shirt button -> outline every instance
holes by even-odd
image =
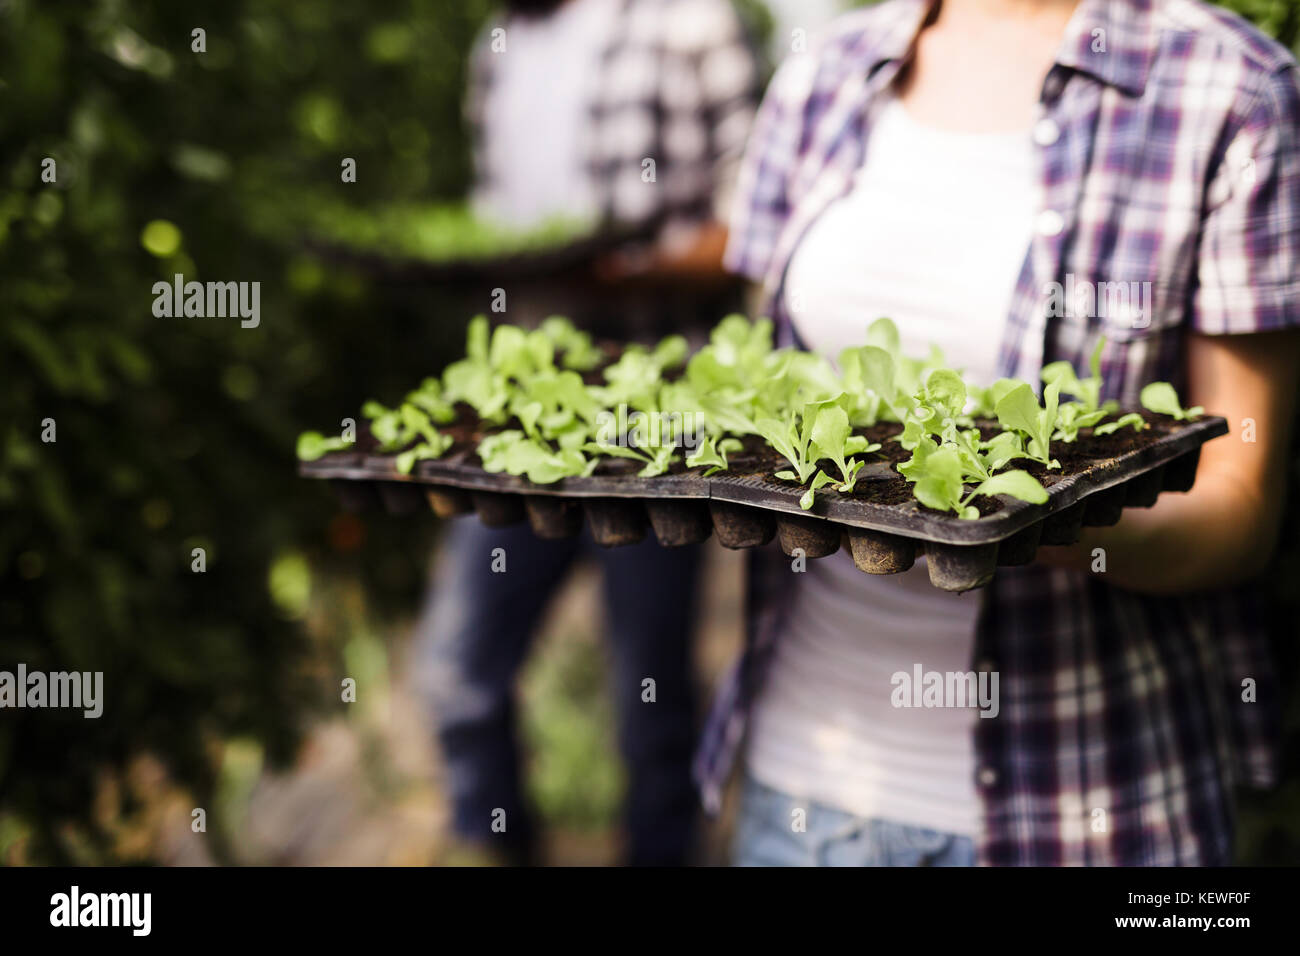
[[[985,766],[978,769],[977,778],[979,784],[984,787],[990,787],[997,783],[998,777],[997,771],[992,766]]]
[[[1040,235],[1050,237],[1059,235],[1064,230],[1064,217],[1054,209],[1045,209],[1038,214],[1036,224],[1037,230]]]
[[[1033,136],[1034,142],[1041,146],[1048,146],[1053,144],[1059,139],[1060,129],[1057,123],[1049,118],[1043,118],[1037,122],[1033,129]]]

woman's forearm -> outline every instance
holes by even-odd
[[[1288,331],[1250,335],[1189,335],[1187,358],[1188,390],[1186,405],[1198,405],[1229,420],[1230,433],[1203,446],[1195,485],[1189,493],[1161,495],[1153,509],[1126,509],[1118,526],[1086,530],[1080,542],[1068,548],[1042,548],[1041,561],[1096,573],[1115,586],[1142,592],[1169,594],[1227,587],[1261,571],[1275,550],[1282,511],[1300,371],[1300,332]]]
[[[1120,524],[1109,528],[1087,528],[1077,544],[1064,548],[1046,547],[1041,552],[1046,563],[1093,573],[1115,586],[1144,593],[1173,594],[1228,587],[1261,571],[1276,547],[1280,509],[1230,473],[1212,471],[1200,474],[1191,494],[1163,494],[1152,509],[1126,509]]]

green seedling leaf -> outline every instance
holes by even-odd
[[[841,350],[839,358],[843,388],[849,397],[848,408],[852,425],[868,427],[876,423],[884,411],[896,418],[900,416],[895,408],[897,398],[894,380],[894,359],[888,352],[877,346],[867,346]]]
[[[859,436],[855,435],[849,437],[845,443],[844,450],[846,455],[853,455],[870,453],[877,451],[882,447],[880,443],[873,443],[865,436]]]
[[[1089,364],[1090,374],[1089,378],[1079,379],[1070,363],[1066,361],[1053,362],[1043,368],[1041,374],[1043,382],[1047,385],[1055,383],[1061,393],[1074,396],[1082,406],[1081,413],[1092,414],[1101,410],[1100,395],[1103,383],[1100,372],[1102,354],[1107,340],[1102,335],[1090,355]]]
[[[801,509],[806,511],[811,509],[815,502],[815,492],[820,488],[828,484],[833,483],[834,479],[822,471],[818,471],[807,490],[800,497],[800,505]]]
[[[816,470],[816,461],[808,461],[808,437],[802,435],[796,424],[792,412],[790,421],[784,423],[772,418],[760,419],[756,424],[760,435],[793,466],[799,483],[806,483]],[[811,431],[810,425],[807,430]]]
[[[664,338],[657,344],[652,354],[652,358],[660,369],[675,368],[684,364],[689,353],[689,347],[685,338],[680,335],[672,335]]]
[[[936,369],[928,376],[924,389],[924,401],[944,419],[953,419],[962,414],[967,398],[966,387],[957,373],[947,369]]]
[[[442,384],[438,378],[428,377],[422,382],[419,388],[408,394],[406,402],[420,408],[434,421],[441,424],[446,424],[454,421],[455,413],[452,402],[448,401],[443,393]]]
[[[881,349],[896,359],[901,355],[901,342],[899,333],[896,325],[891,319],[882,317],[871,323],[868,327],[866,337],[867,344]]]
[[[1150,411],[1170,416],[1180,421],[1197,418],[1203,414],[1203,408],[1199,406],[1183,410],[1175,389],[1168,382],[1153,382],[1143,387],[1139,396],[1141,404]]]
[[[1067,403],[1059,406],[1056,431],[1052,434],[1052,439],[1070,443],[1076,441],[1080,428],[1091,427],[1101,421],[1109,412],[1103,408],[1089,412],[1084,410],[1085,406],[1080,403]]]
[[[468,325],[467,334],[466,356],[469,361],[484,363],[488,362],[490,327],[487,316],[479,315],[471,319]]]
[[[685,459],[687,467],[710,466],[704,473],[703,478],[728,469],[727,454],[740,450],[744,447],[739,440],[731,438],[715,439],[710,436],[703,439],[697,449]]]
[[[1140,431],[1149,427],[1145,420],[1139,413],[1133,412],[1124,415],[1115,421],[1099,425],[1094,428],[1093,434],[1099,436],[1109,435],[1124,427],[1130,427],[1135,431]]]
[[[815,446],[819,457],[835,458],[843,453],[845,443],[850,435],[850,427],[847,414],[838,404],[819,407],[815,414],[810,435],[811,443]]]
[[[1000,378],[987,388],[974,387],[969,390],[971,395],[976,400],[971,415],[980,418],[996,418],[996,405],[1010,391],[1018,385],[1022,384],[1020,380],[1008,378]]]
[[[1012,460],[1024,457],[1024,450],[1021,436],[1015,431],[1003,431],[980,445],[984,464],[990,474],[1000,471]]]
[[[1004,428],[1016,430],[1026,437],[1025,456],[1053,468],[1061,467],[1049,455],[1051,436],[1054,432],[1057,418],[1059,386],[1054,382],[1047,385],[1044,391],[1045,407],[1040,408],[1032,389],[1027,383],[1021,383],[1009,391],[997,404],[996,411],[998,419]]]
[[[303,461],[314,461],[333,451],[344,450],[352,445],[340,436],[325,436],[316,431],[306,431],[301,434],[297,440],[296,451],[297,457]]]
[[[542,322],[539,330],[549,339],[555,350],[561,354],[561,363],[565,368],[581,371],[587,371],[597,366],[603,359],[603,354],[593,344],[591,338],[588,334],[577,329],[569,319],[561,316],[550,316]]]
[[[422,442],[412,448],[397,455],[394,462],[395,469],[402,474],[410,474],[416,461],[440,458],[453,443],[451,436],[437,435],[437,440]]]
[[[957,511],[960,515],[962,509],[963,473],[962,464],[956,449],[940,446],[926,455],[916,468],[911,469],[904,475],[919,474],[913,489],[914,496],[926,506],[939,511]],[[903,465],[898,468],[903,473]]]
[[[972,494],[989,496],[1003,494],[1031,503],[1039,504],[1047,502],[1047,493],[1038,480],[1024,470],[1012,470],[995,475],[980,483]]]

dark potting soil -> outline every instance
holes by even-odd
[[[1023,469],[1040,480],[1044,487],[1049,487],[1063,478],[1083,471],[1154,443],[1176,428],[1179,424],[1167,416],[1143,412],[1144,418],[1150,427],[1138,432],[1127,426],[1117,432],[1097,437],[1091,428],[1081,429],[1075,442],[1052,441],[1050,448],[1051,457],[1060,463],[1060,469],[1049,469],[1041,463],[1021,459],[1009,466]]]

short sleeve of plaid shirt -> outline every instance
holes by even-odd
[[[1300,90],[1295,67],[1289,66],[1261,77],[1261,85],[1245,107],[1237,129],[1209,186],[1198,261],[1198,284],[1193,300],[1192,328],[1210,334],[1268,331],[1300,325]]]

